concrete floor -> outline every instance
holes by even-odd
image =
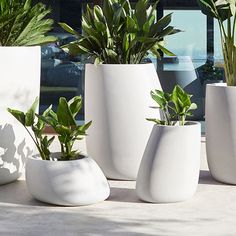
[[[129,181],[110,181],[111,189],[111,195],[107,201],[94,205],[79,207],[58,207],[42,203],[33,199],[27,190],[24,178],[8,185],[0,186],[0,235],[3,236],[14,235],[12,236],[25,235],[36,236],[40,235],[55,236],[65,235],[72,236],[91,236],[95,235],[106,236],[116,236],[120,235],[135,236],[147,235],[164,236],[206,236],[227,236],[236,236],[236,186],[224,185],[213,180],[208,172],[205,155],[205,142],[203,138],[202,145],[202,158],[200,180],[197,192],[193,198],[185,202],[168,204],[152,204],[139,201],[135,193],[135,182]]]

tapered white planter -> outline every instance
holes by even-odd
[[[33,197],[41,201],[52,204],[67,206],[86,205],[96,203],[104,200],[108,198],[110,193],[110,189],[106,178],[97,164],[92,158],[85,156],[84,158],[71,161],[46,161],[32,157],[28,158],[26,166],[26,181],[29,192],[33,195]]]
[[[188,124],[184,126],[166,126],[154,125],[152,132],[143,156],[138,175],[136,186],[136,190],[139,197],[143,200],[148,202],[163,203],[168,203],[182,201],[187,199],[194,195],[198,184],[200,165],[200,153],[201,131],[200,124],[196,122],[188,122]]]
[[[85,74],[85,118],[86,122],[92,120],[94,124],[90,129],[86,138],[87,148],[88,153],[96,160],[101,167],[107,177],[113,179],[118,179],[135,180],[137,176],[138,170],[144,150],[152,128],[152,124],[146,121],[146,117],[158,117],[160,112],[156,109],[150,109],[150,106],[156,106],[150,95],[150,91],[154,89],[161,89],[158,77],[153,64],[125,65],[108,65],[106,64],[97,66],[87,64]]]
[[[40,47],[0,47],[0,99],[0,174],[0,184],[5,184],[16,180],[22,173],[25,160],[29,154],[33,151],[32,147],[34,147],[30,138],[26,135],[25,130],[13,116],[9,114],[6,110],[8,107],[25,111],[27,110],[39,94],[40,88],[40,60],[41,56]]]
[[[236,113],[236,87],[228,87],[223,83],[219,83],[217,84],[207,85],[206,94],[206,144],[207,158],[210,171],[212,175],[216,180],[227,183],[232,184],[236,184],[236,119],[235,121]]]

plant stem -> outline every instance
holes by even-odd
[[[185,115],[181,115],[183,116],[180,116],[180,125],[183,126],[185,125]]]
[[[37,138],[34,138],[28,129],[23,125],[23,126],[26,130],[32,139],[36,146],[39,152],[41,157],[42,157],[43,160],[46,160],[45,156],[43,152],[37,142]]]

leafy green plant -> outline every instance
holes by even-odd
[[[31,137],[35,144],[43,160],[51,160],[50,156],[51,152],[50,152],[49,148],[55,137],[55,136],[49,138],[47,135],[44,135],[44,131],[47,124],[51,126],[54,130],[57,135],[61,148],[61,156],[60,160],[73,160],[78,158],[80,152],[73,150],[73,146],[76,140],[81,140],[86,134],[86,130],[88,129],[92,122],[82,125],[77,125],[75,118],[78,113],[81,109],[82,105],[82,100],[81,96],[76,96],[68,102],[65,98],[61,97],[59,100],[59,104],[56,112],[53,111],[51,106],[41,115],[36,114],[35,111],[38,104],[38,97],[34,102],[30,109],[25,113],[21,111],[15,110],[8,108],[8,110],[25,128]],[[30,129],[33,131],[31,133]]]
[[[52,29],[53,21],[52,19],[44,19],[50,13],[51,9],[46,9],[45,5],[41,3],[37,3],[36,5],[32,6],[31,0],[1,0],[0,3],[0,46],[27,46],[40,45],[52,42],[56,42],[57,38],[53,36],[46,36],[45,34]]]
[[[162,51],[168,55],[175,55],[164,47],[163,38],[168,35],[174,34],[180,31],[169,25],[171,21],[171,14],[169,14],[157,21],[155,12],[158,1],[151,7],[149,7],[149,0],[139,0],[136,4],[133,11],[131,7],[129,0],[104,0],[102,7],[95,5],[92,10],[88,5],[82,17],[82,25],[83,35],[81,35],[65,23],[60,23],[61,27],[68,32],[76,36],[77,40],[61,47],[67,52],[75,56],[81,54],[86,54],[94,59],[95,64],[103,63],[108,64],[136,64],[141,62],[146,55],[150,52],[160,57],[158,50]]]
[[[192,116],[192,110],[198,109],[196,104],[191,102],[191,99],[192,95],[188,94],[178,85],[176,85],[173,90],[171,94],[164,92],[160,90],[151,91],[151,96],[154,101],[158,104],[158,108],[161,110],[163,118],[162,120],[158,119],[147,119],[148,121],[152,121],[156,123],[156,124],[167,125],[175,125],[178,121],[180,126],[181,125],[185,125],[187,115],[188,116]]]
[[[236,52],[235,39],[236,17],[236,0],[198,0],[199,5],[202,13],[208,16],[213,17],[217,20],[219,25],[221,37],[222,48],[224,60],[224,64],[225,74],[227,85],[232,86],[236,86]]]

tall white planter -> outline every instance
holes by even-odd
[[[144,150],[152,128],[152,124],[146,121],[146,117],[159,117],[159,111],[154,109],[150,109],[150,106],[156,106],[150,95],[150,91],[154,89],[161,89],[158,77],[153,64],[125,65],[103,65],[95,66],[91,64],[87,64],[85,74],[85,118],[86,122],[92,120],[93,124],[88,133],[86,139],[88,152],[99,164],[107,177],[113,179],[118,179],[135,180],[137,176],[138,170]]]
[[[206,94],[206,144],[207,158],[210,171],[212,175],[216,180],[227,183],[232,184],[236,184],[236,118],[236,87],[228,87],[223,83],[207,85]]]
[[[26,111],[33,102],[36,97],[39,96],[40,86],[40,57],[41,59],[40,47],[0,47],[0,115],[0,184],[5,184],[16,180],[21,174],[25,160],[32,151],[33,144],[26,134],[24,129],[15,118],[6,111],[8,107]]]
[[[110,189],[106,178],[97,164],[92,158],[85,156],[84,158],[71,161],[46,161],[32,157],[28,158],[26,166],[26,181],[29,192],[33,195],[33,197],[41,201],[53,204],[67,206],[86,205],[96,203],[104,200],[108,198],[110,193]]]
[[[193,196],[197,188],[200,168],[200,154],[201,132],[200,124],[196,122],[188,122],[188,124],[184,126],[166,126],[154,125],[151,135],[144,153],[138,174],[136,189],[138,196],[143,200],[148,202],[165,203],[176,202],[185,200]]]

